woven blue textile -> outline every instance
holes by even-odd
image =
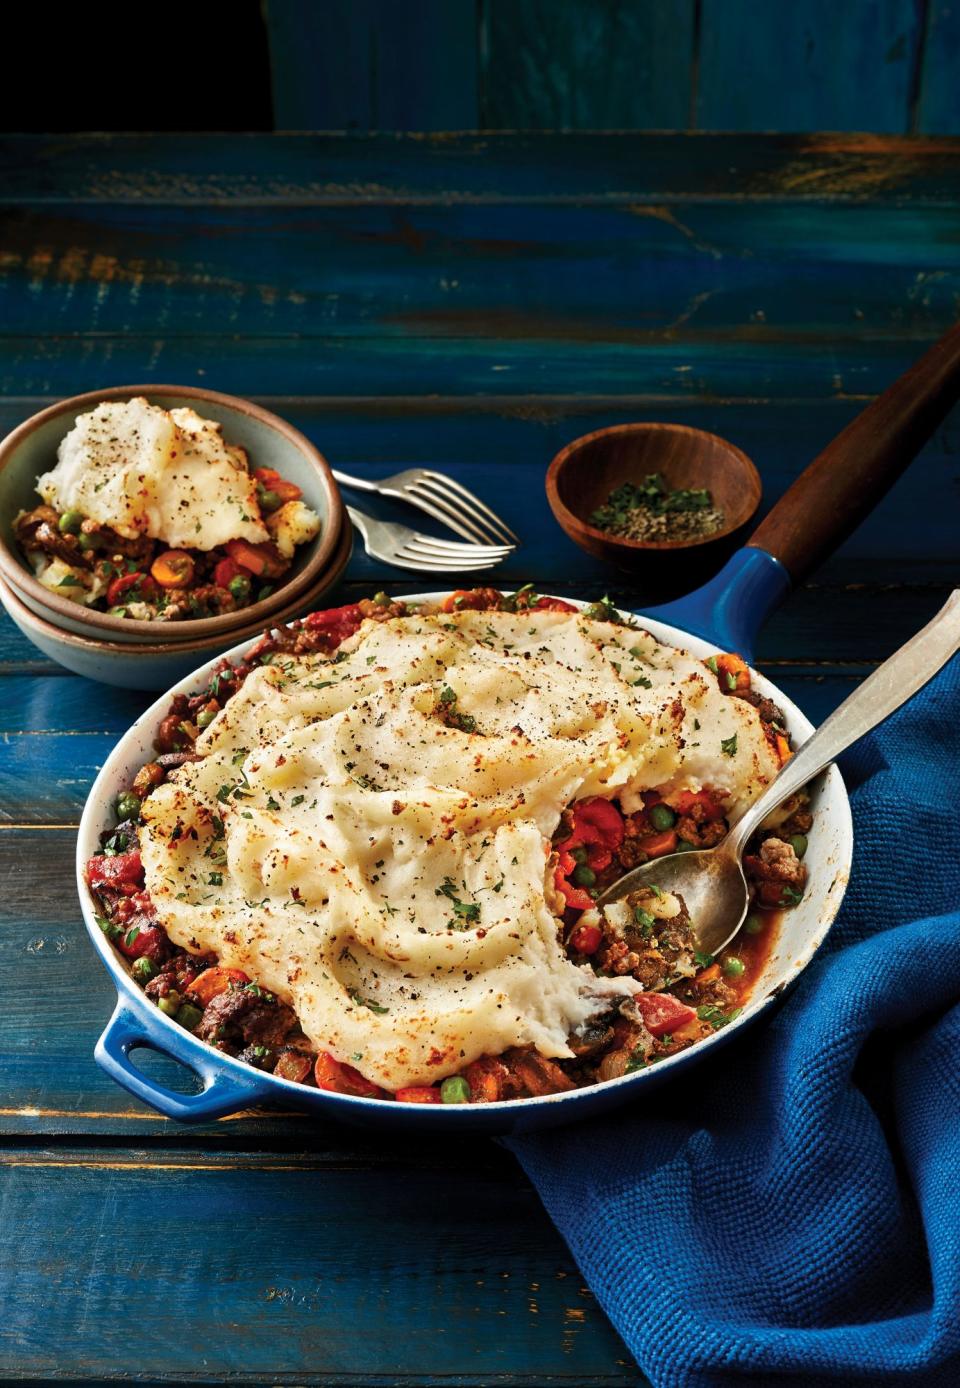
[[[852,791],[856,838],[853,876],[842,910],[824,949],[779,1009],[712,1058],[610,1118],[511,1142],[596,1295],[655,1388],[714,1388],[792,1378],[800,1384],[960,1385],[960,658],[855,751],[842,766]]]

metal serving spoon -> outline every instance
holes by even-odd
[[[676,853],[649,861],[613,883],[597,900],[602,907],[653,881],[664,891],[683,895],[699,950],[716,955],[738,931],[745,917],[749,903],[747,885],[741,861],[745,843],[766,817],[847,749],[919,691],[960,648],[960,590],[955,590],[931,622],[905,644],[856,689],[795,752],[761,796],[730,829],[723,841],[714,848]]]

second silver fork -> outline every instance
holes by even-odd
[[[360,490],[405,500],[446,525],[468,540],[489,544],[520,544],[519,538],[493,510],[460,483],[441,473],[426,468],[410,468],[374,482],[355,477],[335,469],[332,474],[339,484]]]

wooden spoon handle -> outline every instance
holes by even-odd
[[[761,548],[780,560],[796,583],[801,580],[843,542],[895,482],[960,397],[960,324],[948,331],[933,347],[837,435],[789,488],[749,539],[748,545]]]

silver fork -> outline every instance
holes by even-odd
[[[352,522],[361,533],[368,554],[380,561],[414,571],[437,572],[462,572],[492,568],[514,549],[512,545],[497,545],[463,544],[422,534],[400,524],[380,521],[348,505],[347,510]]]
[[[438,472],[423,468],[410,468],[375,482],[333,470],[333,475],[339,484],[360,490],[405,500],[447,525],[464,538],[482,543],[503,542],[515,545],[520,543],[519,538],[487,505],[457,481]]]

